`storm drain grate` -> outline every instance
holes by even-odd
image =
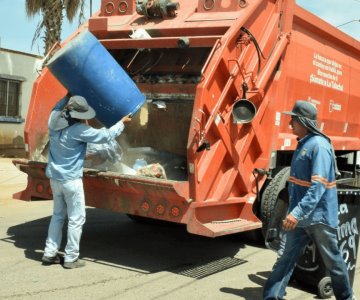
[[[197,279],[201,279],[203,278],[217,273],[242,264],[247,261],[241,259],[229,257],[225,257],[217,260],[197,265],[193,265],[181,268],[176,270],[175,273],[181,275]]]

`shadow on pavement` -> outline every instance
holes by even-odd
[[[263,287],[264,286],[266,281],[270,274],[270,271],[266,272],[259,272],[255,274],[249,274],[248,276],[251,281],[259,285],[259,287],[249,287],[241,289],[237,289],[225,287],[220,289],[220,291],[225,293],[237,295],[236,296],[242,297],[241,299],[251,300],[258,299],[262,299]]]
[[[249,280],[260,286],[258,287],[248,287],[241,289],[237,289],[226,287],[221,288],[220,291],[224,293],[232,294],[243,298],[240,299],[251,300],[258,299],[262,299],[263,295],[263,288],[267,280],[271,273],[271,271],[267,271],[265,272],[258,272],[255,274],[249,274],[248,276]],[[309,286],[299,284],[295,281],[291,280],[288,286],[311,293],[316,294],[316,290],[315,290]],[[322,299],[315,295],[314,295],[313,299]]]
[[[220,289],[221,292],[235,295],[236,296],[241,297],[240,299],[252,300],[257,299],[262,299],[262,287],[250,287],[242,289],[227,288],[225,287]]]
[[[242,248],[246,247],[242,238],[233,236],[221,237],[215,239],[189,234],[185,226],[163,222],[144,224],[132,221],[125,215],[98,209],[87,208],[87,217],[82,236],[80,252],[82,259],[109,266],[131,270],[143,273],[153,273],[166,270],[175,273],[200,279],[207,276],[246,262],[246,261],[235,257]],[[10,227],[7,233],[9,237],[1,241],[14,243],[16,247],[23,249],[26,257],[40,262],[42,255],[48,227],[50,220],[50,216]],[[65,248],[66,230],[64,229],[62,250]],[[214,273],[204,272],[210,264]]]

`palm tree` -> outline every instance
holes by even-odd
[[[41,37],[44,41],[45,46],[44,49],[44,54],[45,56],[56,42],[61,43],[61,31],[64,14],[71,23],[79,10],[79,25],[84,19],[84,8],[85,0],[26,0],[26,13],[28,17],[32,17],[38,14],[42,14],[42,18],[37,27],[33,39],[32,46],[36,40],[40,38],[40,35],[43,31],[44,35]]]

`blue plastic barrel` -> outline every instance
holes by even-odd
[[[73,95],[80,95],[86,98],[87,102],[96,110],[96,118],[103,123],[106,127],[110,127],[122,118],[130,113],[135,114],[145,101],[145,97],[140,91],[132,80],[95,36],[88,31],[84,31],[77,36],[56,53],[47,64],[47,66],[51,72],[66,89]]]

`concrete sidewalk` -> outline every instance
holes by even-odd
[[[50,299],[128,299],[132,300],[165,299],[187,300],[198,299],[241,299],[254,300],[261,299],[262,289],[277,255],[261,245],[252,243],[246,235],[235,235],[211,239],[186,233],[186,227],[167,224],[142,224],[131,221],[127,216],[97,209],[87,208],[87,219],[84,229],[81,245],[81,255],[87,263],[86,267],[72,270],[65,270],[60,265],[42,266],[40,262],[52,210],[52,201],[36,201],[28,202],[12,199],[12,194],[26,188],[26,175],[17,170],[12,164],[10,159],[0,158],[0,299],[29,299],[33,300]],[[287,299],[320,299],[311,290],[294,283],[287,288]],[[355,282],[359,282],[359,262],[356,268]],[[360,296],[360,286],[355,283],[355,293]]]

